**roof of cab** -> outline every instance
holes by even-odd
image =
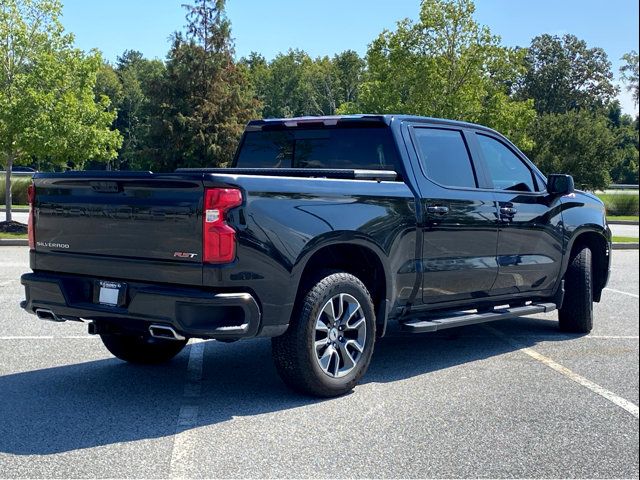
[[[456,126],[460,128],[470,128],[479,129],[496,132],[490,128],[482,125],[466,122],[454,120],[413,115],[399,114],[358,114],[354,115],[316,116],[310,116],[287,118],[272,118],[255,120],[251,120],[247,125],[246,131],[260,130],[266,126],[281,126],[294,128],[307,125],[320,126],[321,123],[325,126],[335,126],[339,123],[382,123],[389,125],[395,120],[422,123]]]

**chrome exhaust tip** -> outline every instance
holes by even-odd
[[[160,339],[169,340],[174,340],[181,341],[186,339],[185,337],[177,333],[172,327],[164,325],[152,325],[148,328],[151,337]]]
[[[58,322],[64,322],[67,320],[64,318],[62,318],[55,314],[52,310],[37,308],[35,311],[36,316],[40,319],[49,321]]]

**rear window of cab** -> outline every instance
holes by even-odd
[[[263,131],[249,131],[245,135],[234,167],[243,168],[292,168],[339,169],[397,170],[397,156],[391,133],[388,128],[337,128],[333,129],[306,129]]]

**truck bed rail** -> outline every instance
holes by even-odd
[[[207,173],[231,175],[254,175],[267,176],[290,177],[323,178],[364,180],[391,181],[399,180],[398,173],[392,170],[374,170],[352,169],[320,169],[298,168],[181,168],[176,170],[176,173]]]

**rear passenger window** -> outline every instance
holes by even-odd
[[[418,146],[420,157],[428,178],[444,186],[455,187],[464,187],[475,188],[477,185],[474,171],[465,141],[460,131],[432,128],[422,128],[416,127],[414,131]]]
[[[531,170],[505,145],[501,142],[488,136],[480,134],[476,134],[483,157],[487,166],[489,175],[493,183],[495,189],[516,191],[533,192],[536,190]]]

